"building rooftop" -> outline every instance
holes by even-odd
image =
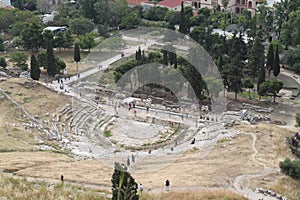
[[[170,8],[173,8],[178,6],[181,5],[181,4],[183,0],[164,0],[159,2],[158,1],[158,5]]]
[[[140,5],[142,3],[148,1],[146,0],[127,0],[127,3],[131,5]]]

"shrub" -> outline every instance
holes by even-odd
[[[103,134],[104,134],[105,137],[111,137],[112,135],[111,131],[109,130],[105,130]]]
[[[295,179],[300,179],[300,162],[296,160],[293,160],[293,162],[290,158],[286,158],[283,162],[282,160],[279,165],[281,170],[284,174],[288,175]]]

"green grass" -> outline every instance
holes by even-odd
[[[259,100],[259,95],[255,92],[252,91],[250,92],[251,100]],[[249,99],[249,93],[248,91],[244,91],[240,93],[239,92],[239,96],[243,97],[244,98]],[[267,100],[271,99],[269,100],[272,100],[272,98],[267,96],[261,96],[261,99]]]

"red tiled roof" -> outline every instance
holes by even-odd
[[[159,2],[158,1],[158,5],[164,6],[169,8],[173,8],[177,6],[181,5],[182,1],[185,1],[183,0],[164,0]]]
[[[148,0],[127,0],[127,3],[133,5],[138,5],[142,3],[142,2],[146,2]]]

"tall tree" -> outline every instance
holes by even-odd
[[[42,27],[38,22],[34,21],[33,22],[29,22],[26,24],[26,28],[23,29],[21,33],[21,37],[24,43],[24,48],[37,51],[42,44]]]
[[[56,68],[55,55],[54,57],[53,46],[53,39],[49,39],[46,43],[46,66],[48,75],[54,77],[57,72]]]
[[[112,200],[138,200],[139,198],[138,194],[137,193],[138,186],[134,179],[127,170],[127,168],[123,166],[118,163],[115,163],[114,172],[112,176],[111,183],[112,181]]]
[[[185,78],[189,83],[191,87],[192,88],[188,88],[188,96],[193,99],[194,95],[195,94],[198,100],[200,100],[204,98],[203,92],[207,91],[207,86],[205,82],[202,77],[202,76],[199,72],[192,64],[188,62],[184,62],[179,68],[180,71]]]
[[[271,70],[273,70],[274,62],[274,52],[272,43],[270,43],[267,55],[267,59],[266,66],[268,70],[268,76],[270,77]]]
[[[96,16],[95,3],[98,1],[96,0],[80,0],[76,3],[78,3],[79,11],[83,16],[90,19],[94,21],[96,20]]]
[[[88,19],[83,17],[79,17],[81,18],[76,18],[71,20],[69,24],[69,27],[72,32],[73,33],[79,35],[80,35],[91,32],[94,28],[95,24]]]
[[[187,21],[185,12],[184,5],[183,1],[182,0],[181,7],[180,15],[179,28],[179,32],[183,33],[181,34],[185,34],[189,33],[189,27]]]
[[[34,80],[39,80],[40,76],[41,69],[40,71],[40,69],[36,58],[35,55],[31,55],[30,73],[31,78]]]
[[[276,78],[279,74],[280,72],[280,63],[279,56],[278,45],[276,48],[274,62],[273,74]]]
[[[78,75],[78,61],[79,63],[81,59],[80,56],[80,50],[79,45],[80,44],[76,43],[74,49],[74,61],[76,62],[77,72]]]
[[[233,57],[231,61],[226,67],[228,69],[226,69],[228,85],[228,90],[234,92],[235,94],[235,100],[237,100],[237,94],[242,90],[243,84],[242,80],[243,76],[242,70],[243,66],[238,55],[234,57]]]
[[[287,21],[283,23],[282,27],[281,36],[280,38],[283,43],[286,47],[287,50],[288,46],[294,46],[294,47],[300,44],[300,25],[299,27],[300,19],[300,9],[293,11],[288,15],[288,19]]]
[[[261,85],[264,81],[265,83],[265,76],[266,72],[265,67],[266,66],[262,65],[259,72],[258,77],[257,86],[257,90],[260,97],[259,98],[261,97],[260,93],[264,93],[259,91],[260,89],[260,83]]]
[[[258,35],[255,39],[249,58],[248,69],[249,67],[250,76],[252,77],[253,83],[259,72],[259,68],[260,70],[262,65],[263,66],[265,61],[264,54],[264,46],[262,45],[262,41],[260,36]]]

